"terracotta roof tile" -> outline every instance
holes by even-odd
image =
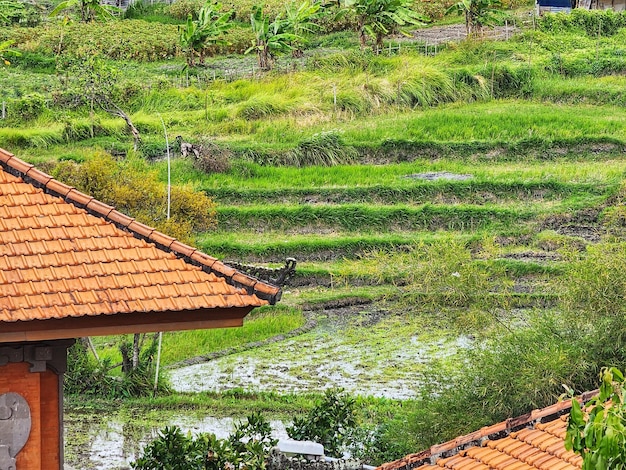
[[[460,470],[481,469],[512,470],[574,470],[582,468],[582,457],[565,449],[564,444],[569,410],[572,402],[562,401],[540,410],[536,410],[521,417],[507,420],[442,444],[436,445],[425,451],[407,456],[399,460],[381,465],[378,470],[430,470],[438,468],[447,468]],[[585,402],[598,392],[593,390],[582,395],[578,401]]]
[[[139,312],[194,311],[226,307],[249,308],[280,300],[280,289],[245,275],[194,248],[177,241],[60,182],[0,149],[0,323]]]

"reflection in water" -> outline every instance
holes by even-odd
[[[144,446],[157,436],[158,431],[167,426],[178,426],[185,432],[196,434],[204,432],[214,433],[219,438],[225,438],[232,432],[237,421],[229,417],[217,417],[203,416],[195,411],[176,411],[174,416],[172,410],[147,412],[134,410],[133,412],[124,411],[105,415],[96,411],[89,413],[68,410],[65,414],[65,451],[66,469],[87,470],[130,470],[130,462],[136,460]],[[284,424],[280,421],[271,421],[274,438],[287,438]]]

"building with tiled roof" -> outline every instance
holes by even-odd
[[[517,418],[511,418],[497,424],[483,428],[475,432],[432,447],[422,452],[408,455],[401,459],[381,465],[377,470],[439,470],[443,469],[462,470],[574,470],[582,468],[582,458],[573,452],[565,449],[565,437],[571,401],[565,400],[545,408],[533,411]],[[585,402],[598,393],[593,390],[582,395],[578,400]]]
[[[66,350],[76,337],[157,331],[241,326],[245,317],[254,307],[276,303],[282,294],[280,288],[248,276],[193,248],[177,241],[56,180],[0,148],[0,412],[0,463],[0,468],[15,468],[19,470],[59,469],[63,467],[61,429],[62,377],[66,362]]]

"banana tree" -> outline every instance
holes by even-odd
[[[186,50],[187,60],[187,64],[190,68],[195,66],[195,57],[198,56],[200,64],[204,63],[205,50],[208,45],[227,44],[227,41],[223,37],[233,25],[231,19],[232,15],[231,12],[220,13],[223,4],[217,3],[211,3],[207,2],[200,10],[197,20],[193,20],[191,15],[188,16],[187,22],[184,27],[179,27],[179,37],[182,47]]]
[[[113,6],[100,4],[100,0],[64,0],[57,5],[50,13],[50,17],[58,16],[61,12],[78,10],[80,14],[80,18],[82,22],[92,22],[98,20],[102,20],[106,21],[116,19],[116,14],[121,10],[118,8]]]
[[[253,39],[252,46],[245,51],[246,54],[255,51],[257,55],[259,66],[264,71],[271,70],[272,64],[276,53],[288,51],[293,49],[291,44],[293,41],[300,40],[300,36],[285,31],[285,22],[280,17],[280,15],[270,22],[269,17],[264,14],[261,7],[255,6],[251,14],[251,25],[255,38]]]
[[[313,1],[307,0],[298,5],[294,2],[286,6],[285,27],[285,31],[293,34],[302,39],[292,41],[292,57],[303,57],[303,48],[306,43],[306,36],[318,31],[320,27],[314,20],[321,16],[322,6],[320,2],[315,0]]]
[[[490,27],[499,24],[502,20],[504,13],[499,9],[502,5],[501,0],[461,0],[447,9],[446,14],[457,13],[465,16],[466,31],[468,37],[473,37],[480,36],[484,26]]]
[[[345,9],[352,10],[356,14],[357,20],[357,29],[359,36],[359,40],[361,49],[365,48],[367,44],[367,36],[374,38],[373,50],[376,51],[382,49],[384,37],[396,31],[397,31],[407,36],[411,35],[403,29],[404,27],[422,25],[429,21],[427,18],[412,9],[412,0],[344,0],[344,5]]]
[[[8,40],[6,41],[0,42],[0,64],[6,65],[10,65],[10,61],[6,57],[13,56],[20,56],[19,52],[10,48],[10,46],[15,42],[12,40]]]

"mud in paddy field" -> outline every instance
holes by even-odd
[[[204,362],[170,370],[169,377],[174,389],[179,392],[224,391],[235,388],[263,391],[275,391],[283,393],[321,391],[331,388],[343,388],[353,394],[402,399],[415,397],[421,385],[428,381],[427,372],[435,364],[439,367],[450,367],[463,361],[463,352],[472,342],[468,337],[433,332],[424,329],[424,319],[416,315],[391,313],[377,304],[353,305],[309,313],[315,318],[317,326],[305,334],[276,342],[270,342],[254,349]]]

